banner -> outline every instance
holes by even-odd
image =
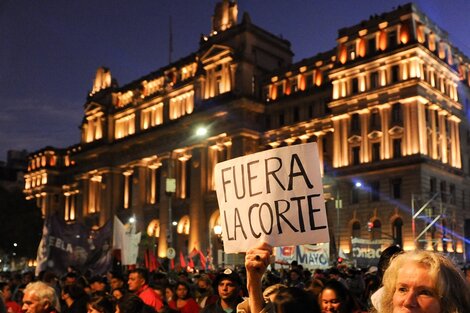
[[[372,266],[376,266],[379,260],[381,253],[383,244],[389,245],[393,243],[393,240],[388,239],[384,239],[372,240],[368,239],[352,238],[351,241],[352,245],[352,249],[351,254],[352,259],[356,261],[356,266],[362,268],[366,268]]]
[[[223,230],[222,234],[225,253],[231,253],[244,252],[262,240],[274,246],[281,246],[329,242],[329,237],[318,151],[317,143],[308,143],[269,150],[233,159],[216,164],[215,171],[216,190]]]
[[[294,246],[280,247],[276,248],[276,262],[278,263],[287,265],[293,263],[291,262],[296,261],[305,268],[310,269],[327,269],[329,266],[329,260],[330,256],[329,251],[329,243],[319,243],[321,244],[311,245],[310,244],[304,245]]]
[[[91,229],[79,223],[67,224],[57,215],[51,215],[45,221],[42,238],[38,250],[37,261],[38,259],[37,274],[41,271],[49,270],[59,274],[67,273],[67,267],[72,266],[84,273],[88,271],[92,274],[102,274],[111,269],[112,264],[111,235],[111,223],[109,222],[99,229]]]
[[[138,253],[139,249],[139,245],[141,238],[141,233],[135,233],[135,227],[133,223],[125,225],[120,221],[118,217],[114,216],[113,239],[113,249],[119,249],[121,252],[121,265],[135,265],[137,262]]]

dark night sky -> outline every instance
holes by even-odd
[[[197,51],[200,35],[210,33],[212,15],[217,0],[42,0],[0,0],[0,160],[6,159],[6,151],[10,149],[25,149],[33,152],[48,145],[62,148],[78,143],[80,139],[79,125],[83,116],[83,106],[88,92],[91,88],[96,70],[99,66],[107,66],[121,86],[169,63],[169,17],[172,16],[173,34],[173,61]],[[253,23],[290,41],[297,61],[335,47],[338,29],[354,25],[374,14],[380,14],[407,2],[391,0],[239,0],[239,21],[244,11],[248,12]],[[470,0],[417,0],[417,4],[431,19],[450,34],[451,41],[470,57]]]

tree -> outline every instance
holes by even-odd
[[[15,253],[17,257],[35,258],[42,232],[42,226],[43,222],[40,210],[36,205],[34,201],[27,201],[20,189],[16,189],[8,190],[0,186],[0,239],[0,250],[7,254],[11,254]],[[16,248],[14,245],[16,242]]]

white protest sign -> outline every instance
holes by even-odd
[[[223,229],[222,235],[225,253],[245,252],[262,240],[273,246],[283,246],[329,242],[329,236],[318,153],[317,143],[308,143],[269,150],[229,160],[217,164],[215,168],[215,177],[216,189],[220,212],[220,218]]]

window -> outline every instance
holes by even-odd
[[[445,181],[441,181],[440,185],[440,189],[442,202],[447,202],[447,183]]]
[[[368,39],[367,43],[368,47],[368,53],[370,54],[376,52],[376,38],[374,37],[369,39]]]
[[[400,199],[401,197],[401,185],[402,183],[401,178],[394,178],[396,179],[392,179],[390,185],[391,183],[391,197],[394,199]]]
[[[388,34],[388,46],[389,48],[393,48],[397,46],[397,32],[395,29],[394,31],[390,31]]]
[[[432,197],[437,191],[437,182],[436,178],[432,177],[430,179],[430,196]]]
[[[357,113],[351,115],[351,127],[350,125],[351,131],[352,133],[357,132],[360,130],[360,121],[359,114]]]
[[[372,181],[370,185],[371,201],[380,201],[380,182],[378,181],[374,181],[373,183]]]
[[[382,232],[381,228],[381,224],[380,220],[377,219],[373,221],[373,227],[371,231],[371,239],[374,240],[381,239]]]
[[[159,103],[157,104],[152,106],[144,109],[142,110],[141,119],[141,128],[144,129],[144,130],[154,126],[159,125],[163,123],[163,103]]]
[[[370,89],[374,89],[378,87],[379,85],[379,74],[376,70],[376,72],[372,72],[370,75]]]
[[[398,158],[402,156],[401,145],[402,147],[402,142],[401,138],[395,138],[397,139],[393,139],[393,158]]]
[[[119,139],[135,133],[135,113],[134,115],[133,113],[118,119],[116,119],[115,124],[115,139]]]
[[[359,87],[358,78],[356,77],[351,80],[351,90],[352,94],[357,94],[359,91]]]
[[[283,112],[282,111],[279,115],[279,126],[283,126],[285,123],[285,117]]]
[[[401,247],[403,247],[403,236],[402,234],[403,222],[401,218],[397,218],[393,221],[392,225],[392,229],[393,233],[392,235],[394,239],[394,244],[398,245]]]
[[[352,237],[355,238],[360,238],[361,236],[361,224],[357,221],[352,224]]]
[[[352,148],[352,165],[359,165],[360,163],[360,148],[359,146],[355,146],[353,147]]]
[[[392,124],[397,124],[402,122],[402,117],[401,104],[399,103],[394,103],[392,107],[391,117],[392,121]]]
[[[293,110],[293,116],[294,122],[298,122],[300,119],[300,108],[298,107],[294,107]]]
[[[347,48],[348,53],[348,57],[350,60],[354,60],[356,56],[356,48],[355,44],[350,44]]]
[[[391,68],[391,82],[393,83],[397,83],[399,80],[399,65],[393,65]]]
[[[370,126],[371,130],[379,130],[381,129],[381,125],[380,116],[379,112],[376,111],[372,113],[370,117]]]
[[[450,197],[449,201],[451,205],[452,204],[455,205],[456,203],[456,188],[454,184],[450,184],[449,187],[449,193]]]
[[[372,143],[372,162],[375,162],[380,161],[380,142],[375,142],[377,143]]]

